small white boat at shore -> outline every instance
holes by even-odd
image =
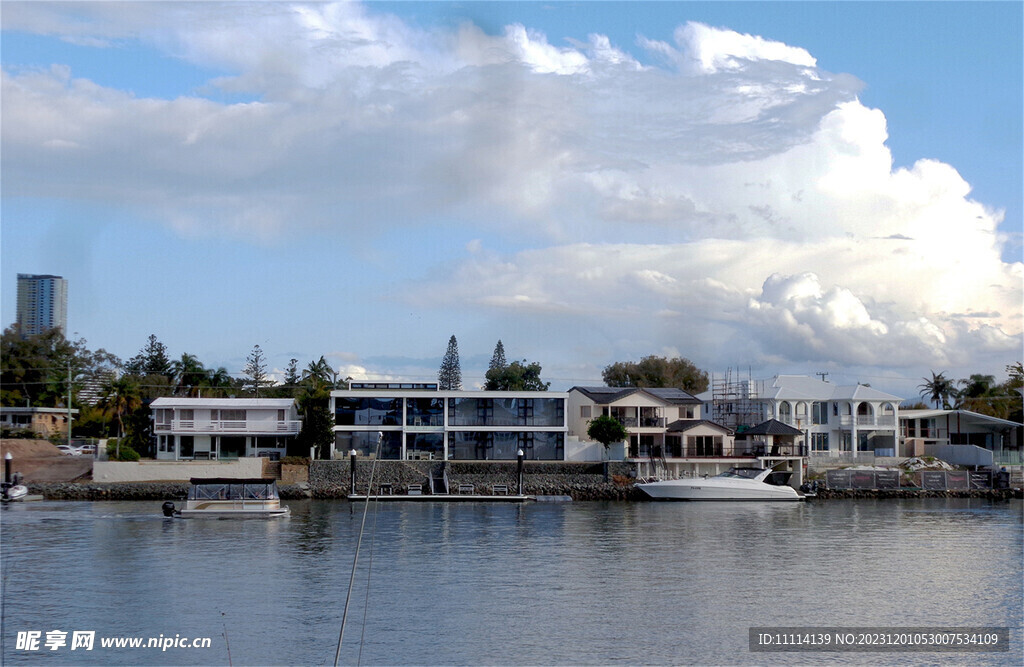
[[[275,479],[205,478],[193,478],[184,509],[176,509],[173,502],[168,501],[163,504],[162,511],[166,517],[179,516],[183,518],[207,517],[214,518],[265,518],[289,515],[289,507],[282,506]]]
[[[689,478],[642,483],[635,485],[651,498],[657,500],[702,500],[723,501],[727,500],[766,501],[801,501],[805,498],[787,483],[789,474],[778,472],[769,469],[734,467],[714,477],[698,478]]]

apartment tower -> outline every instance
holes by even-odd
[[[18,274],[17,281],[17,328],[19,333],[24,336],[39,334],[49,329],[58,328],[67,333],[67,281],[60,276],[46,275]]]

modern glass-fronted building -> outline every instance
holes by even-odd
[[[17,274],[17,330],[23,336],[35,335],[54,328],[58,328],[67,333],[67,283],[61,276],[47,275]]]
[[[354,385],[350,390],[332,391],[332,409],[335,421],[335,457],[343,457],[354,448],[360,455],[399,460],[516,460],[518,450],[522,449],[527,460],[564,460],[564,448],[567,429],[565,416],[566,392],[459,391],[439,390],[432,384],[407,384]]]

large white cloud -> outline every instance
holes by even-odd
[[[112,202],[161,219],[185,233],[275,239],[313,228],[356,236],[447,220],[455,228],[482,228],[537,248],[510,255],[479,249],[459,265],[436,268],[422,301],[447,309],[464,305],[517,316],[580,337],[580,321],[600,328],[605,355],[674,349],[695,350],[710,364],[798,361],[881,366],[967,363],[967,359],[1011,360],[1021,347],[1022,266],[1001,261],[1000,213],[970,199],[970,187],[951,166],[926,159],[894,171],[883,112],[860,104],[858,79],[821,70],[806,49],[692,22],[676,29],[673,44],[641,38],[638,44],[668,66],[646,66],[602,35],[560,46],[526,25],[512,25],[491,36],[469,22],[454,30],[427,31],[349,3],[313,5],[170,3],[60,7],[29,3],[5,7],[3,25],[97,45],[137,38],[189,62],[236,73],[211,84],[255,97],[249,104],[225,104],[194,96],[147,100],[82,79],[60,63],[44,71],[3,70],[4,189],[7,196],[66,197]]]

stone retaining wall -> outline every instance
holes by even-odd
[[[429,488],[431,470],[440,471],[442,464],[447,473],[450,491],[455,493],[460,485],[472,485],[476,494],[491,495],[493,485],[506,485],[512,494],[517,490],[517,462],[450,462],[446,463],[426,461],[378,461],[374,467],[371,461],[359,460],[356,466],[356,492],[365,494],[372,470],[374,492],[378,491],[381,484],[390,484],[394,494],[405,494],[410,484],[421,484],[425,491]],[[617,462],[595,463],[525,462],[524,467],[524,492],[530,495],[570,495],[576,500],[604,499],[619,500],[639,498],[641,494],[631,487],[635,471],[632,464]],[[350,465],[348,460],[325,461],[317,460],[310,463],[309,484],[312,495],[319,498],[343,498],[350,494]]]

